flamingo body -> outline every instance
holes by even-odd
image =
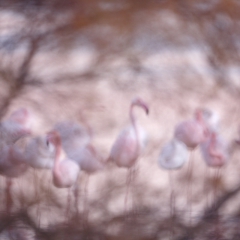
[[[174,137],[178,140],[184,143],[188,148],[193,149],[197,147],[200,143],[205,141],[208,135],[208,128],[203,115],[203,110],[197,109],[195,115],[195,119],[182,122],[176,126],[174,134]]]
[[[54,160],[55,148],[46,138],[46,136],[36,136],[38,137],[31,138],[27,145],[25,149],[25,162],[31,166],[31,167],[41,169],[52,169],[54,165]]]
[[[11,146],[5,144],[1,144],[0,149],[0,174],[4,176],[12,178],[16,178],[25,173],[28,168],[28,165],[23,162],[24,157],[16,146],[13,145]]]
[[[11,144],[15,142],[22,137],[24,137],[31,134],[31,128],[30,114],[27,109],[23,108],[20,108],[12,113],[7,120],[4,121],[0,123],[0,140],[1,140],[8,144]]]
[[[213,132],[208,139],[204,142],[200,144],[200,148],[203,158],[208,166],[213,167],[220,167],[226,164],[228,160],[229,156],[228,155],[228,150],[227,145],[223,139],[217,133]]]
[[[63,149],[62,148],[61,140],[60,136],[58,132],[54,130],[54,131],[49,132],[47,135],[48,140],[55,146],[55,158],[54,165],[52,170],[53,176],[53,183],[56,187],[61,188],[68,188],[72,186],[77,180],[80,168],[79,167],[74,161],[68,158],[67,157]]]
[[[189,153],[187,148],[185,144],[182,142],[175,139],[174,139],[168,143],[163,147],[159,157],[158,160],[158,165],[164,169],[178,169],[182,167],[189,157]]]
[[[143,149],[146,142],[146,135],[143,129],[136,123],[136,119],[133,113],[133,109],[137,106],[140,107],[145,110],[146,114],[150,113],[149,112],[148,106],[146,104],[143,100],[139,98],[135,98],[132,102],[130,107],[129,118],[130,116],[131,125],[123,129],[118,136],[112,147],[110,154],[109,159],[113,161],[118,165],[116,166],[130,168],[135,164],[137,159],[141,153]]]
[[[71,151],[66,151],[67,155],[72,159],[78,164],[80,165],[81,169],[82,170],[90,174],[95,172],[104,168],[104,164],[101,157],[97,152],[94,147],[90,144],[89,144],[85,146]]]
[[[89,126],[85,127],[75,122],[65,121],[66,122],[61,122],[55,125],[55,129],[59,132],[62,140],[62,145],[64,150],[69,158],[74,161],[79,165],[82,170],[90,174],[103,169],[104,167],[101,156],[97,152],[91,144],[91,130]]]
[[[55,164],[53,171],[53,182],[56,187],[61,188],[68,188],[72,186],[77,180],[77,179],[79,172],[79,166],[73,161],[64,157],[57,166]]]
[[[69,152],[73,150],[73,149],[77,149],[82,147],[86,145],[90,142],[90,137],[87,129],[78,123],[77,122],[67,121],[63,121],[58,123],[57,123],[54,128],[60,135],[60,136],[62,140],[62,145],[64,149],[64,150]]]
[[[119,167],[123,167],[128,168],[132,167],[135,163],[140,153],[144,148],[146,144],[146,133],[139,125],[137,126],[138,136],[136,136],[135,129],[131,126],[129,126],[122,130],[116,140],[111,150],[110,157],[116,164]]]

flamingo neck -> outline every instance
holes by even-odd
[[[208,149],[209,152],[212,153],[215,151],[216,143],[216,133],[211,133],[209,146]]]
[[[139,152],[139,136],[137,128],[136,119],[136,118],[134,114],[134,110],[133,112],[135,105],[132,104],[130,108],[130,118],[133,128],[134,131],[136,136],[137,144],[136,154],[140,153]]]
[[[206,140],[209,136],[211,134],[209,128],[208,127],[203,116],[203,115],[202,111],[198,110],[196,113],[195,118],[197,122],[201,125],[204,131],[204,140]],[[210,137],[211,139],[212,135]]]
[[[132,124],[135,129],[136,129],[136,119],[134,114],[133,111],[135,105],[131,105],[130,112],[129,116],[130,114],[130,119]]]
[[[55,147],[55,165],[57,166],[60,162],[62,158],[63,154],[62,146],[60,137],[57,136],[54,142],[53,143]]]

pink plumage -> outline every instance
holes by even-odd
[[[53,170],[53,182],[56,187],[61,188],[67,188],[72,186],[76,181],[78,177],[79,171],[79,167],[75,162],[68,158],[62,148],[60,135],[59,135],[57,131],[52,131],[48,133],[48,139],[55,147],[55,158]]]
[[[193,149],[199,145],[200,143],[205,141],[208,135],[208,131],[207,126],[202,115],[202,111],[198,109],[195,114],[195,119],[182,122],[178,125],[176,126],[174,134],[174,137],[178,140],[182,142],[189,148]]]
[[[143,130],[136,122],[135,115],[134,117],[133,111],[134,107],[138,106],[145,110],[146,114],[148,114],[149,110],[147,105],[142,99],[138,98],[137,98],[132,101],[130,108],[130,117],[131,125],[123,129],[118,136],[111,150],[109,159],[113,161],[120,167],[124,167],[128,168],[132,167],[135,163],[141,152],[144,146],[146,138],[145,132]]]
[[[215,132],[212,132],[209,137],[205,142],[201,143],[200,147],[203,158],[208,166],[213,167],[221,167],[227,163],[229,157],[227,145],[223,139]]]

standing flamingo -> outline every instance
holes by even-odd
[[[198,145],[206,140],[209,134],[208,125],[204,117],[203,109],[197,109],[195,112],[195,118],[192,120],[183,121],[175,127],[174,136],[176,139],[184,143],[191,151],[192,152]],[[187,201],[188,201],[190,216],[190,225],[191,223],[191,205],[189,199],[191,199],[191,188],[190,184],[191,180],[192,166],[193,162],[190,158],[188,168],[188,173],[189,183],[188,190],[189,194],[186,194],[189,196]]]
[[[185,144],[188,148],[193,149],[197,147],[200,143],[205,141],[208,135],[208,128],[205,119],[203,115],[203,110],[201,109],[197,109],[195,113],[195,119],[191,120],[184,121],[177,125],[175,129],[174,136],[177,139]]]
[[[163,146],[160,155],[158,159],[158,163],[160,167],[166,170],[169,170],[169,181],[172,191],[171,189],[170,200],[170,210],[172,218],[174,217],[175,211],[175,196],[173,187],[173,183],[171,174],[172,170],[176,170],[181,168],[187,160],[189,157],[189,153],[187,148],[185,144],[181,142],[176,139],[172,139],[170,142]],[[171,231],[172,239],[174,234],[173,225],[174,225],[172,222],[171,227],[172,227]]]
[[[55,157],[53,169],[53,184],[58,188],[68,188],[72,186],[76,181],[79,173],[80,168],[79,167],[75,162],[70,159],[67,158],[66,154],[62,148],[62,145],[60,136],[58,132],[53,130],[54,131],[50,131],[47,135],[48,141],[54,145],[55,149]]]
[[[84,126],[77,123],[68,121],[69,122],[62,122],[58,123],[55,127],[60,133],[62,140],[63,144],[63,148],[69,158],[76,162],[80,167],[82,171],[86,172],[88,176],[85,183],[84,192],[84,208],[87,216],[87,187],[88,183],[89,175],[94,173],[104,168],[104,164],[102,158],[91,143],[92,137],[92,131],[89,125],[84,120]],[[76,184],[75,189],[75,201],[76,209],[78,212],[78,187]]]
[[[206,141],[200,144],[200,151],[201,149],[202,156],[206,163],[209,167],[217,168],[218,169],[217,174],[218,174],[220,168],[226,164],[229,158],[228,147],[226,143],[217,132],[213,131],[212,131],[210,135]]]
[[[208,139],[203,143],[201,143],[200,147],[203,159],[205,160],[206,164],[210,167],[216,168],[217,170],[215,173],[215,177],[217,184],[220,177],[220,168],[221,168],[227,163],[229,158],[229,154],[228,147],[226,143],[220,136],[216,131],[212,131]],[[216,230],[216,235],[219,236],[219,227],[218,216],[217,214],[216,223],[216,227],[215,232]],[[215,189],[214,194],[216,198],[217,192],[217,186],[215,186]]]
[[[51,130],[47,135],[48,141],[54,145],[55,149],[55,159],[53,168],[52,172],[53,176],[53,183],[55,187],[60,188],[69,188],[68,195],[68,201],[67,214],[68,216],[70,201],[70,187],[74,185],[77,181],[80,169],[79,165],[69,158],[68,157],[62,147],[62,143],[61,138],[59,134],[56,130]]]
[[[127,179],[127,191],[125,199],[125,211],[126,209],[128,194],[128,189],[130,184],[133,166],[134,166],[144,147],[146,138],[146,135],[143,129],[136,123],[136,119],[134,115],[134,108],[137,106],[145,110],[146,114],[150,113],[147,105],[141,98],[136,98],[131,102],[129,115],[130,117],[131,125],[125,128],[121,131],[113,145],[111,150],[109,159],[115,162],[118,167],[124,167],[129,169]]]

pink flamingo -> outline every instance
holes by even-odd
[[[85,183],[84,194],[85,198],[84,203],[84,208],[87,216],[87,188],[89,177],[89,175],[95,173],[95,172],[103,169],[104,167],[103,159],[91,143],[92,137],[92,131],[86,121],[81,121],[85,123],[83,127],[78,123],[67,121],[69,122],[64,122],[58,123],[55,127],[60,133],[62,138],[63,144],[63,148],[68,156],[80,166],[81,170],[87,173],[87,178]],[[78,186],[75,186],[75,204],[78,213]],[[84,118],[81,116],[82,120]]]
[[[60,136],[58,132],[53,130],[54,131],[50,131],[47,135],[48,141],[54,145],[55,149],[55,157],[53,169],[53,183],[55,187],[60,188],[68,188],[72,186],[76,181],[77,180],[80,168],[79,167],[75,162],[70,159],[67,158],[66,154],[62,148],[62,145]]]
[[[192,152],[198,145],[206,140],[209,134],[208,125],[204,116],[204,114],[203,109],[197,109],[195,112],[195,118],[192,120],[183,121],[175,127],[174,136],[176,139],[184,143],[191,151]],[[193,163],[190,158],[188,168],[188,174],[189,181],[188,192],[190,192],[188,195],[188,203],[190,211],[190,219],[191,219],[191,205],[189,199],[191,198],[191,188],[190,184],[191,180],[192,165]],[[191,220],[190,220],[190,224],[191,224]]]
[[[130,184],[131,178],[131,172],[133,168],[145,145],[146,135],[144,131],[136,122],[133,110],[137,106],[145,110],[146,114],[150,113],[147,105],[141,98],[136,98],[131,102],[129,115],[130,117],[131,125],[123,129],[118,136],[112,147],[110,154],[109,160],[114,161],[118,167],[124,167],[129,169],[127,179],[127,191],[125,199],[125,210],[126,210],[128,194],[128,189]]]
[[[211,132],[211,133],[209,137],[205,142],[201,143],[200,147],[203,158],[208,166],[212,167],[217,168],[221,167],[227,163],[228,159],[228,154],[227,145],[217,132]]]
[[[217,168],[217,170],[215,174],[215,178],[216,180],[220,179],[220,168],[221,168],[228,162],[229,156],[228,147],[224,140],[222,139],[216,131],[212,131],[208,139],[203,143],[201,143],[200,147],[202,155],[203,158],[208,166],[213,168]],[[216,223],[216,227],[215,231],[217,236],[219,235],[219,219],[217,215]],[[216,198],[217,192],[217,186],[215,186],[215,192],[214,194]]]
[[[79,165],[69,158],[67,156],[65,152],[62,147],[62,145],[61,138],[59,134],[56,130],[52,130],[47,134],[47,138],[49,142],[53,144],[55,148],[55,156],[54,165],[52,170],[53,178],[53,183],[55,187],[60,188],[69,188],[68,197],[68,199],[67,216],[69,212],[70,198],[70,187],[74,185],[77,181],[80,169]]]
[[[207,123],[206,125],[205,119],[203,115],[203,110],[201,109],[197,109],[195,113],[195,119],[191,120],[184,121],[177,125],[175,129],[174,136],[177,139],[185,144],[188,148],[193,149],[197,147],[200,143],[205,141],[207,138],[209,133]]]

